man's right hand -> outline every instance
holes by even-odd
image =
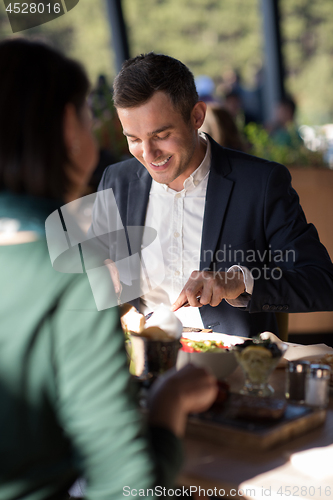
[[[245,285],[243,275],[241,271],[232,269],[227,272],[197,271],[193,271],[190,277],[181,292],[179,296],[170,309],[175,312],[186,303],[193,307],[200,307],[208,304],[214,307],[218,306],[223,299],[235,299],[245,291]]]

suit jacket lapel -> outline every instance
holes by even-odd
[[[147,207],[152,179],[147,170],[143,167],[137,172],[137,178],[130,182],[128,188],[127,211],[126,224],[130,246],[131,254],[140,253],[143,232],[143,228],[145,221]]]
[[[222,230],[223,223],[234,182],[225,177],[231,170],[230,164],[223,148],[222,148],[208,136],[211,143],[211,167],[207,187],[205,208],[203,224],[200,263],[200,270],[209,268],[212,261],[215,250],[216,250],[217,242]]]

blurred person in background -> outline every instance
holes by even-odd
[[[1,270],[0,293],[0,423],[2,435],[0,442],[0,500],[29,499],[68,499],[67,490],[79,475],[87,480],[86,499],[119,500],[123,495],[123,487],[150,488],[157,484],[171,487],[181,461],[180,437],[184,434],[187,413],[203,410],[210,406],[217,392],[215,379],[204,371],[189,365],[179,372],[169,374],[150,397],[149,432],[142,420],[130,382],[123,337],[117,308],[97,311],[86,274],[60,274],[52,268],[45,238],[45,219],[62,205],[76,199],[84,190],[96,160],[96,146],[91,133],[91,121],[86,101],[89,81],[80,65],[42,44],[16,39],[0,43],[0,264]]]
[[[231,91],[225,94],[223,104],[224,108],[228,111],[234,120],[236,122],[241,121],[244,126],[244,111],[242,107],[242,102],[240,96],[238,92],[234,90]]]
[[[91,92],[89,96],[89,101],[91,102],[91,106],[98,114],[104,111],[108,111],[110,104],[108,103],[112,102],[112,89],[108,83],[107,78],[103,73],[98,76],[97,82],[95,88]]]
[[[220,105],[216,104],[207,104],[207,109],[205,119],[200,131],[207,133],[220,145],[228,148],[243,151],[245,150],[245,144],[230,113]]]
[[[275,109],[275,120],[266,127],[272,140],[278,145],[283,146],[295,147],[297,149],[303,142],[299,134],[297,125],[295,120],[296,110],[296,102],[291,96],[287,96],[280,100]]]
[[[255,78],[255,87],[251,89],[243,85],[240,72],[231,70],[226,73],[225,91],[224,93],[225,97],[224,102],[225,106],[233,116],[240,130],[249,123],[253,122],[263,124],[263,73],[262,68],[257,71]]]
[[[232,90],[226,93],[224,97],[223,104],[223,108],[229,113],[237,127],[239,133],[243,133],[244,127],[248,123],[240,94],[238,90]]]

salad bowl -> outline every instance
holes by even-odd
[[[178,351],[177,368],[180,368],[189,363],[209,369],[220,381],[229,376],[237,367],[237,361],[234,353],[227,348],[244,341],[244,339],[239,337],[216,333],[186,332],[181,339],[183,347]]]

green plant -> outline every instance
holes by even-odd
[[[316,167],[326,167],[323,157],[322,152],[314,152],[308,149],[299,138],[297,130],[293,128],[288,129],[289,135],[289,144],[277,144],[262,126],[255,123],[250,123],[244,127],[245,135],[250,145],[249,153],[262,158],[289,166]]]

